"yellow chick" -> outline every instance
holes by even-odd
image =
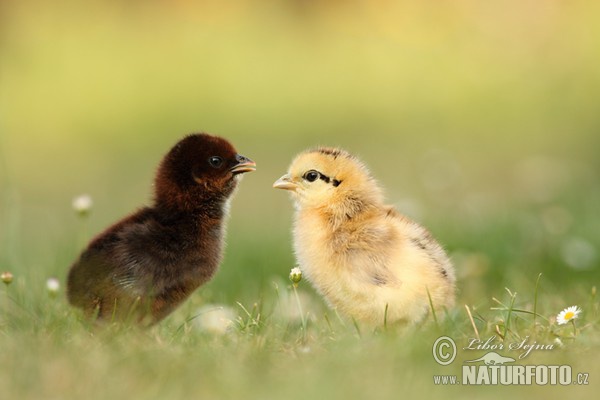
[[[272,187],[290,191],[297,207],[293,232],[295,253],[300,267],[306,277],[333,308],[354,319],[374,326],[397,322],[417,323],[423,320],[431,310],[429,296],[436,312],[453,306],[455,295],[455,274],[452,264],[442,248],[425,228],[396,211],[392,206],[385,205],[382,190],[363,163],[344,150],[332,148],[319,148],[299,154],[292,163],[287,173],[274,183]]]

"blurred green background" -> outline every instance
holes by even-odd
[[[503,295],[505,286],[530,293],[540,272],[549,310],[583,302],[600,277],[600,23],[600,3],[553,1],[426,1],[356,0],[352,1],[280,0],[222,2],[198,1],[3,1],[0,5],[0,270],[10,270],[33,287],[42,288],[47,276],[63,278],[88,237],[150,200],[153,175],[161,156],[186,133],[204,131],[230,138],[240,152],[258,162],[258,171],[245,176],[232,207],[225,261],[216,279],[196,294],[191,302],[250,303],[273,293],[273,281],[284,282],[294,262],[291,245],[292,204],[285,194],[270,188],[296,153],[314,144],[341,146],[362,157],[385,188],[390,203],[427,226],[451,254],[459,273],[459,304],[489,305],[490,297]],[[92,195],[95,207],[85,227],[70,207],[72,198],[83,193]]]
[[[463,279],[473,277],[463,292],[469,302],[501,285],[515,284],[522,277],[532,281],[541,272],[558,285],[573,284],[599,278],[600,204],[599,166],[600,33],[598,5],[556,1],[475,2],[313,1],[240,1],[234,3],[178,1],[2,2],[0,26],[0,176],[1,182],[0,265],[38,275],[42,271],[62,277],[82,244],[76,240],[79,224],[70,207],[72,197],[88,192],[95,201],[88,234],[92,234],[151,199],[152,175],[161,156],[185,133],[205,131],[230,138],[240,152],[258,161],[259,171],[246,177],[233,204],[225,263],[212,287],[218,300],[233,301],[240,295],[254,297],[273,275],[285,276],[293,263],[290,242],[292,207],[286,195],[269,187],[299,150],[319,144],[342,146],[362,157],[387,190],[388,199],[402,211],[426,224],[454,256]]]

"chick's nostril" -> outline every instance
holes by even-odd
[[[248,158],[242,155],[238,154],[236,154],[236,161],[240,163],[245,162],[251,161]]]

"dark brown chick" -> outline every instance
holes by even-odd
[[[168,315],[196,289],[211,279],[221,262],[224,242],[225,226],[230,200],[243,173],[255,170],[255,163],[237,152],[227,140],[206,134],[194,134],[186,137],[176,144],[163,159],[156,174],[154,205],[143,208],[113,225],[93,239],[69,271],[67,293],[68,299],[71,304],[84,310],[86,314],[105,321],[130,319],[145,325],[156,323]]]

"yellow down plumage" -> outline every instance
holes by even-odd
[[[436,311],[453,306],[455,294],[455,275],[453,267],[444,250],[424,227],[397,212],[394,208],[384,203],[383,192],[364,164],[346,151],[332,148],[319,148],[302,153],[295,158],[286,174],[274,183],[274,187],[289,190],[295,202],[296,210],[293,232],[295,253],[300,267],[306,277],[331,306],[346,316],[371,325],[382,325],[385,317],[388,323],[400,322],[415,323],[422,321],[431,310],[430,299]]]

